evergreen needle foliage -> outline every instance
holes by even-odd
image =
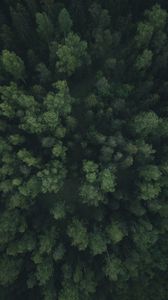
[[[168,1],[164,0],[74,0],[70,1],[64,0],[0,0],[0,7],[0,256],[0,300],[168,300],[168,115]]]

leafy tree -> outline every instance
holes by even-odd
[[[60,12],[58,18],[60,29],[62,33],[63,31],[64,35],[65,37],[71,30],[72,25],[72,21],[68,12],[64,7]]]
[[[49,70],[48,69],[45,64],[41,63],[37,65],[36,70],[38,74],[39,80],[39,81],[41,84],[45,84],[51,80],[50,77],[51,79],[51,74]]]
[[[106,275],[109,279],[111,281],[117,281],[119,276],[124,272],[122,267],[122,263],[120,259],[112,255],[110,258],[109,256],[106,262],[106,265],[104,269],[104,271]]]
[[[114,192],[115,190],[115,175],[113,174],[113,170],[108,169],[104,169],[100,174],[100,182],[102,191],[107,193],[108,192]]]
[[[53,33],[54,30],[51,20],[50,20],[45,12],[41,13],[37,13],[36,15],[37,31],[41,39],[45,42],[49,42],[51,40]]]
[[[7,50],[3,50],[2,53],[1,59],[2,63],[2,68],[3,66],[5,73],[6,71],[8,75],[9,73],[13,78],[13,79],[17,81],[17,80],[22,79],[23,81],[25,74],[25,67],[23,62],[21,58],[17,56],[14,52],[11,52]]]
[[[0,12],[0,44],[1,48],[0,61],[0,155],[0,293],[2,300],[16,299],[65,300],[131,300],[163,300],[167,299],[168,263],[167,255],[168,209],[167,201],[168,191],[168,120],[167,116],[168,78],[167,74],[168,58],[168,7],[165,1],[120,1],[67,1],[45,0],[39,1],[27,0],[21,1],[3,0]]]
[[[152,61],[152,57],[153,55],[151,50],[145,49],[142,54],[137,57],[136,66],[136,68],[138,71],[145,70],[150,67]]]
[[[20,259],[13,258],[5,256],[4,258],[2,255],[0,262],[1,269],[0,274],[0,281],[1,285],[7,285],[12,283],[15,282],[21,270],[22,262],[22,260]]]
[[[87,53],[87,44],[85,41],[81,41],[79,36],[78,35],[73,33],[69,33],[69,34],[65,39],[65,44],[60,44],[59,43],[57,52],[58,60],[56,64],[56,68],[57,67],[59,72],[62,72],[67,74],[68,75],[72,75],[76,69],[77,69],[82,66],[83,62],[88,60]]]
[[[83,167],[84,171],[86,174],[86,180],[90,183],[94,183],[96,180],[98,169],[98,167],[94,162],[90,161],[86,161],[85,163],[84,161],[84,165]]]
[[[134,129],[137,134],[140,133],[144,136],[146,136],[151,133],[155,131],[159,123],[159,119],[157,115],[153,112],[152,111],[150,112],[143,112],[143,113],[136,116],[134,122]]]
[[[167,17],[167,11],[165,11],[165,10],[161,8],[159,4],[157,4],[153,6],[151,10],[147,10],[145,13],[145,16],[148,17],[149,21],[154,27],[154,28],[159,29],[163,29],[166,23]]]
[[[125,235],[124,230],[122,227],[122,226],[119,222],[115,222],[113,221],[107,228],[107,233],[110,240],[115,244],[119,242],[123,239]]]
[[[106,251],[107,247],[106,244],[105,235],[104,237],[101,233],[94,231],[96,232],[91,233],[90,236],[90,248],[94,256],[95,255],[101,254]]]
[[[149,44],[151,40],[153,33],[154,29],[152,25],[150,23],[146,23],[142,22],[138,24],[136,40],[138,47],[148,47]]]
[[[79,250],[83,250],[87,247],[88,243],[88,238],[87,231],[85,227],[79,220],[76,219],[75,218],[69,226],[68,229],[68,235],[72,240],[72,245],[77,246]]]

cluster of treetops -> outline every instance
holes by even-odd
[[[164,300],[168,299],[168,126],[168,1],[140,0],[66,0],[62,1],[50,0],[1,0],[0,7],[0,195],[0,300]]]

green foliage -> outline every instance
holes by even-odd
[[[58,60],[56,64],[56,66],[59,72],[64,73],[68,75],[72,75],[77,69],[81,67],[84,62],[88,60],[87,55],[87,44],[85,41],[81,41],[79,36],[78,35],[73,33],[69,33],[69,35],[65,38],[65,42],[64,44],[60,44],[59,43],[57,52]]]
[[[99,202],[102,202],[103,201],[103,197],[100,191],[96,189],[97,188],[91,185],[85,184],[81,187],[81,192],[80,194],[82,198],[82,202],[87,204],[90,205],[98,206]]]
[[[149,44],[151,40],[153,33],[154,30],[152,25],[150,24],[141,22],[141,23],[138,24],[136,40],[138,46],[141,47],[147,47]]]
[[[105,268],[104,266],[104,271],[106,275],[110,281],[117,281],[119,276],[124,272],[122,266],[122,261],[118,258],[112,255],[112,256],[107,258]]]
[[[108,81],[105,77],[103,77],[99,79],[98,80],[96,84],[97,89],[99,94],[102,96],[108,96],[110,92],[110,85]]]
[[[65,249],[63,245],[61,244],[59,244],[54,251],[53,256],[54,261],[56,262],[63,259],[65,253]]]
[[[47,193],[47,192],[51,193],[52,192],[57,193],[59,190],[62,184],[63,179],[65,178],[66,172],[62,167],[62,165],[59,161],[55,160],[54,159],[51,163],[46,166],[47,167],[37,173],[38,178],[41,180],[42,190],[43,193]]]
[[[94,272],[89,269],[88,269],[86,273],[86,271],[82,264],[78,264],[76,268],[73,276],[73,281],[74,279],[75,284],[77,284],[80,291],[83,295],[83,298],[86,297],[86,299],[90,299],[89,295],[94,293],[95,292],[96,284],[95,280],[95,276]]]
[[[86,180],[90,183],[94,183],[96,180],[97,175],[98,167],[94,162],[90,161],[88,161],[84,162],[84,164],[83,169],[86,174]]]
[[[167,76],[168,58],[168,7],[166,1],[114,1],[67,1],[45,0],[39,1],[27,0],[21,1],[4,0],[1,5],[0,18],[0,207],[0,299],[79,300],[147,300],[166,300],[168,293],[167,285],[168,277],[168,244],[167,240],[168,224],[168,120],[167,116],[168,80]]]
[[[78,300],[80,299],[79,292],[77,288],[78,287],[76,287],[70,283],[66,283],[64,287],[60,293],[59,298],[57,299],[62,300],[67,300],[65,299],[74,300]]]
[[[38,73],[39,81],[41,84],[45,84],[49,82],[51,80],[50,76],[51,78],[51,74],[50,72],[44,63],[41,63],[37,65],[36,70]]]
[[[146,165],[145,167],[140,170],[140,172],[139,176],[145,180],[145,181],[149,181],[150,182],[151,180],[156,181],[160,179],[161,173],[162,172],[160,172],[158,167],[154,165]]]
[[[145,49],[142,54],[141,54],[137,57],[136,64],[136,66],[135,64],[137,70],[139,71],[148,69],[151,66],[152,60],[153,55],[151,50]]]
[[[27,165],[30,167],[38,165],[38,160],[32,156],[30,152],[29,152],[25,149],[21,149],[23,150],[19,150],[17,154],[18,158],[22,161]]]
[[[121,225],[117,222],[115,222],[113,221],[107,228],[107,233],[110,240],[115,244],[120,242],[124,237],[124,235],[125,235]]]
[[[147,10],[145,13],[145,14],[149,21],[154,27],[157,31],[159,28],[159,30],[163,29],[166,24],[167,18],[167,11],[166,11],[160,7],[161,6],[157,4],[153,6],[151,10]]]
[[[68,12],[64,7],[60,12],[58,18],[60,28],[61,32],[63,32],[65,36],[71,31],[72,23],[72,21]]]
[[[101,254],[106,251],[107,247],[106,244],[105,235],[104,237],[101,233],[97,232],[95,232],[90,234],[90,248],[94,256],[95,255]]]
[[[72,241],[72,245],[77,246],[79,250],[83,250],[87,248],[88,244],[88,238],[87,229],[85,227],[79,220],[76,219],[75,218],[69,226],[68,229],[68,235],[71,239]]]
[[[4,285],[8,286],[10,284],[14,283],[17,279],[20,272],[21,271],[22,261],[21,259],[12,258],[8,256],[2,256],[0,260],[0,283],[3,287]]]
[[[37,13],[36,16],[37,31],[41,39],[45,42],[49,42],[51,40],[54,30],[52,23],[45,12],[41,13]]]
[[[2,53],[1,59],[2,63],[2,68],[3,66],[4,70],[6,73],[11,75],[13,79],[17,81],[17,80],[22,79],[23,81],[25,74],[25,68],[24,63],[21,58],[14,53],[7,50],[3,50]]]
[[[153,133],[157,128],[159,123],[159,119],[155,112],[149,111],[151,112],[144,112],[136,116],[134,122],[134,129],[137,134],[140,134],[145,137],[146,136],[149,134]]]
[[[142,222],[142,224],[138,224],[137,230],[133,236],[134,241],[137,246],[139,249],[143,249],[143,251],[146,251],[148,248],[153,247],[156,242],[158,238],[158,233],[156,229],[149,223],[145,222]]]
[[[53,265],[52,261],[49,260],[51,259],[46,259],[48,258],[44,259],[43,259],[41,263],[37,264],[37,266],[36,277],[38,281],[40,286],[41,286],[47,283],[52,276],[53,274]]]
[[[101,171],[100,176],[100,182],[102,191],[107,193],[108,192],[114,192],[115,190],[115,176],[113,172],[113,170],[107,169],[103,169],[105,170]]]
[[[54,206],[53,208],[52,206],[51,213],[53,216],[55,220],[64,219],[66,214],[65,205],[66,204],[62,201],[58,202],[56,202]]]

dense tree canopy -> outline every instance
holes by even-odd
[[[5,300],[57,300],[164,300],[168,299],[168,169],[168,5],[167,0],[136,0],[84,1],[26,0],[20,1],[2,0],[0,6],[0,196],[0,299]]]

